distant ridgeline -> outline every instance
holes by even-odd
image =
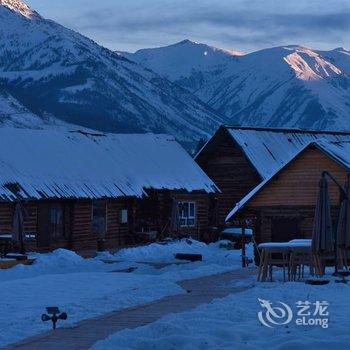
[[[134,54],[112,52],[89,39],[52,21],[46,20],[20,0],[0,0],[0,117],[3,123],[27,127],[34,125],[38,127],[42,121],[46,125],[55,120],[76,124],[106,132],[138,133],[151,132],[172,134],[192,151],[200,138],[208,139],[220,124],[277,126],[345,130],[349,129],[350,101],[350,52],[340,48],[330,51],[318,51],[298,46],[277,47],[248,54],[231,50],[225,50],[185,40],[174,45],[153,49],[140,50]]]

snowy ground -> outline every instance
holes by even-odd
[[[84,259],[72,252],[61,249],[49,254],[33,254],[37,259],[36,263],[30,267],[21,265],[8,270],[0,270],[0,297],[1,303],[0,326],[0,347],[49,329],[50,325],[42,322],[40,318],[46,306],[59,306],[61,310],[68,313],[68,319],[63,325],[68,326],[80,320],[116,310],[159,299],[165,296],[177,294],[184,292],[175,282],[180,280],[194,278],[231,270],[240,267],[240,252],[220,249],[218,244],[206,245],[200,242],[183,240],[179,242],[164,245],[154,244],[147,246],[122,250],[115,254],[104,253],[93,259]],[[187,263],[176,261],[173,255],[178,252],[195,253],[203,254],[203,262]],[[136,268],[132,273],[117,272],[130,268]],[[171,265],[164,266],[158,265],[162,263]]]
[[[300,282],[290,282],[286,283],[276,282],[257,283],[253,279],[243,282],[252,286],[250,290],[237,294],[233,294],[223,299],[219,299],[207,305],[201,305],[193,311],[166,316],[152,324],[132,330],[124,330],[94,345],[93,350],[121,349],[126,350],[142,350],[146,349],[159,350],[200,350],[234,350],[239,349],[256,350],[264,348],[286,350],[295,350],[350,349],[350,343],[350,308],[349,297],[350,286],[342,284],[336,284],[333,279],[330,284],[325,286],[310,286]],[[273,307],[281,307],[280,301],[289,305],[293,313],[293,317],[290,323],[283,325],[276,325],[269,323],[273,328],[264,327],[258,319],[258,313],[263,310],[258,299],[273,301]],[[310,309],[303,312],[311,312],[311,316],[305,316],[306,323],[311,318],[328,319],[328,328],[323,328],[319,325],[297,325],[296,320],[303,317],[297,314],[301,309],[295,304],[300,301],[309,301],[313,304],[320,300],[329,302],[329,307],[323,310],[322,314],[329,312],[328,317],[317,315],[313,317],[316,305],[310,305]],[[288,320],[271,317],[275,322],[280,323]],[[266,313],[261,313],[266,322]]]

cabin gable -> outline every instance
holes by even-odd
[[[211,178],[222,193],[214,195],[218,198],[218,208],[219,224],[223,225],[226,217],[232,206],[254,188],[262,179],[252,164],[247,158],[239,145],[235,141],[229,133],[226,128],[222,127],[218,131],[208,143],[200,152],[196,157],[196,161],[206,174]]]
[[[345,184],[347,173],[346,169],[315,147],[311,147],[302,152],[289,164],[269,181],[264,188],[257,193],[247,205],[248,208],[252,208],[280,206],[315,206],[317,198],[319,186],[319,182],[323,171],[329,171],[341,184]],[[329,191],[332,205],[338,205],[339,201],[339,190],[333,182],[329,182]]]

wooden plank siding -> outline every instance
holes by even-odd
[[[224,226],[226,217],[236,203],[254,188],[261,180],[261,178],[255,169],[246,157],[244,153],[238,145],[228,133],[226,129],[221,129],[210,142],[206,148],[196,157],[196,161],[206,174],[211,178],[221,191],[220,195],[215,193],[218,203],[219,226]]]
[[[255,226],[254,233],[257,243],[272,241],[272,224],[275,219],[284,218],[297,219],[299,229],[298,238],[311,238],[316,203],[319,190],[319,183],[323,171],[329,171],[341,184],[345,184],[347,175],[347,171],[332,159],[316,148],[308,148],[300,154],[288,165],[280,172],[262,189],[248,202],[240,214],[241,217],[255,217]],[[329,180],[329,191],[332,208],[332,215],[334,226],[337,220],[340,194],[339,189]],[[281,235],[274,240],[283,240],[283,231]]]
[[[316,202],[319,188],[319,182],[323,171],[329,171],[342,185],[346,182],[347,172],[344,168],[316,148],[312,148],[304,151],[298,156],[278,174],[248,203],[248,207],[285,206],[314,206]],[[333,182],[329,180],[329,192],[332,205],[339,205],[339,190]]]

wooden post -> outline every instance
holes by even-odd
[[[242,267],[245,268],[246,266],[246,255],[245,238],[245,234],[246,224],[245,220],[243,220],[242,229]]]

